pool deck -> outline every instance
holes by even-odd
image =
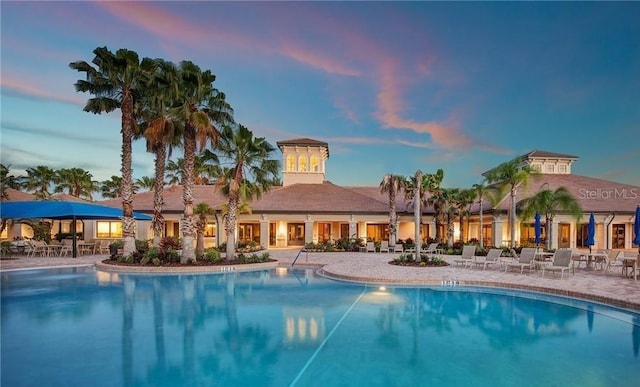
[[[397,254],[389,253],[338,253],[302,252],[294,266],[307,267],[322,267],[320,274],[339,280],[379,284],[416,285],[442,285],[443,280],[452,281],[457,286],[468,285],[512,288],[586,299],[640,312],[640,280],[623,277],[619,268],[610,272],[604,272],[597,270],[588,270],[583,267],[575,269],[575,274],[566,273],[563,280],[558,273],[547,273],[544,279],[539,271],[521,273],[516,271],[507,272],[491,267],[486,270],[452,265],[444,267],[405,267],[388,264]],[[35,257],[15,256],[10,259],[3,258],[0,262],[0,272],[12,270],[70,266],[97,265],[102,270],[101,262],[109,257],[105,255],[87,255],[76,258],[62,257]],[[272,258],[277,260],[279,266],[289,267],[299,251],[295,249],[273,249],[268,251]],[[194,271],[221,271],[220,267],[198,267]],[[453,263],[453,256],[442,256],[447,262]]]

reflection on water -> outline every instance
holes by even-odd
[[[551,298],[504,291],[481,291],[477,289],[385,287],[340,283],[316,277],[311,270],[282,270],[206,275],[132,275],[97,272],[87,268],[2,273],[2,385],[35,385],[44,380],[63,385],[73,380],[75,384],[139,386],[210,385],[284,386],[295,381],[297,385],[512,385],[561,384],[628,385],[639,377],[640,316],[576,300],[567,305]],[[521,378],[529,374],[533,363],[547,371],[535,380]],[[501,378],[495,379],[498,364]]]

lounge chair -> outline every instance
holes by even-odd
[[[487,266],[492,264],[497,265],[501,265],[500,258],[502,253],[502,249],[494,248],[489,250],[486,257],[475,257],[475,260],[472,262],[477,266],[482,266],[485,271]]]
[[[365,252],[374,252],[376,251],[374,242],[367,242]]]
[[[623,270],[624,264],[624,263],[622,259],[618,259],[618,258],[622,253],[621,251],[615,250],[611,250],[607,252],[606,264],[605,271],[608,272],[613,268],[620,268],[622,273]]]
[[[507,262],[505,265],[505,272],[507,272],[511,266],[512,267],[520,268],[521,273],[522,275],[525,268],[526,268],[530,271],[534,268],[533,263],[535,256],[536,252],[536,248],[523,248],[520,254],[517,258],[517,262]]]
[[[463,247],[463,249],[462,254],[460,258],[456,258],[454,259],[454,263],[464,266],[473,262],[475,253],[476,247],[475,245],[468,245]]]
[[[387,240],[383,240],[381,243],[381,245],[379,251],[380,253],[384,252],[389,253],[389,243]]]
[[[438,243],[431,243],[423,249],[423,253],[428,254],[440,254],[441,250],[442,249],[438,249]]]
[[[559,249],[554,253],[553,260],[551,265],[542,265],[542,276],[543,278],[546,271],[561,271],[561,280],[563,277],[564,271],[572,268],[572,264],[573,250],[569,249]]]
[[[393,252],[396,253],[402,253],[403,251],[403,244],[399,243],[396,243],[393,247]]]

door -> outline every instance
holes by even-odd
[[[570,224],[564,223],[560,223],[558,226],[558,248],[569,248],[570,246]]]
[[[304,223],[288,223],[288,245],[295,245],[304,246],[305,242],[304,239],[305,231],[305,227]]]

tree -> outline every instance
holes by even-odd
[[[66,191],[69,195],[80,198],[91,200],[93,199],[92,194],[99,191],[100,187],[98,182],[93,180],[93,177],[91,173],[81,168],[64,168],[57,171],[55,180],[56,184],[54,191],[57,193],[62,193]]]
[[[86,80],[78,80],[75,84],[76,91],[89,93],[94,96],[88,100],[83,110],[95,114],[108,113],[120,108],[121,114],[121,132],[122,136],[121,167],[122,174],[121,193],[123,209],[123,225],[124,255],[131,255],[135,250],[135,221],[133,217],[132,143],[133,135],[136,122],[136,110],[138,101],[141,100],[149,75],[155,67],[155,61],[145,57],[141,62],[137,53],[126,49],[120,49],[114,54],[105,47],[97,47],[93,52],[95,56],[91,64],[84,61],[77,61],[69,64],[70,68],[86,74]]]
[[[443,215],[446,222],[447,230],[447,244],[449,248],[453,247],[454,237],[454,218],[458,211],[458,207],[456,201],[460,193],[460,189],[444,188],[441,191],[443,200],[441,206],[441,210]]]
[[[197,147],[201,151],[210,143],[214,148],[219,139],[220,134],[216,126],[233,122],[232,111],[223,94],[213,87],[215,76],[210,70],[203,71],[196,65],[188,61],[184,61],[179,64],[177,87],[178,93],[177,104],[172,111],[184,124],[183,137],[184,161],[182,175],[184,210],[181,222],[181,230],[183,238],[183,255],[181,261],[185,262],[196,259],[193,243],[195,236],[196,225],[193,215],[193,192],[195,184],[195,161]]]
[[[494,169],[488,172],[486,176],[489,183],[498,183],[499,188],[508,188],[510,193],[511,203],[509,212],[510,234],[510,247],[515,247],[515,232],[516,208],[517,188],[522,185],[526,186],[529,177],[533,172],[531,168],[527,165],[523,165],[519,157],[508,162],[503,163]]]
[[[100,189],[101,193],[104,198],[116,198],[120,196],[121,183],[122,177],[113,175],[109,180],[102,181],[100,184]]]
[[[381,182],[379,186],[381,194],[388,193],[389,201],[389,243],[391,246],[395,246],[397,238],[397,228],[396,194],[401,192],[407,186],[406,179],[401,176],[390,174],[386,174]]]
[[[206,215],[215,215],[216,210],[211,207],[205,203],[198,203],[194,208],[194,214],[198,215],[197,232],[196,255],[200,257],[204,255],[204,233],[208,220]]]
[[[50,189],[52,185],[56,180],[56,171],[49,167],[41,165],[34,168],[27,168],[26,171],[27,175],[24,179],[22,185],[26,190],[32,192],[38,199],[48,199],[51,195]]]
[[[554,217],[559,213],[568,213],[578,220],[583,212],[576,198],[565,187],[561,186],[554,191],[547,189],[541,190],[533,196],[524,199],[517,204],[517,208],[520,219],[531,219],[537,212],[545,215],[546,225],[547,245],[547,249],[551,249],[552,233],[552,225]]]
[[[4,164],[0,164],[0,191],[1,189],[0,195],[2,199],[9,199],[8,194],[6,190],[9,188],[19,190],[20,188],[20,180],[23,178],[20,176],[15,176],[12,174],[10,174],[10,169],[11,165],[5,166]]]
[[[225,218],[226,248],[226,256],[228,260],[235,260],[235,231],[237,215],[241,202],[259,198],[263,192],[267,192],[273,184],[275,176],[279,175],[280,165],[279,160],[271,158],[275,148],[262,137],[254,137],[253,132],[241,125],[234,129],[225,124],[216,152],[221,166],[222,175],[219,181],[221,186],[222,193],[228,198],[227,207],[227,214]]]
[[[443,191],[442,184],[444,176],[444,172],[442,169],[438,169],[435,174],[426,174],[424,178],[425,180],[424,184],[426,193],[430,194],[429,198],[425,198],[424,203],[433,207],[436,228],[435,233],[436,240],[439,244],[442,242],[441,227],[445,214],[443,212],[443,207],[446,203],[446,200],[443,196]]]
[[[487,186],[484,182],[478,184],[474,184],[472,187],[479,204],[479,238],[480,248],[483,249],[484,247],[484,234],[483,223],[484,201],[485,197],[489,200],[493,207],[496,203],[496,195],[494,195],[494,191]]]
[[[171,107],[178,95],[175,89],[177,74],[175,67],[172,63],[157,59],[157,68],[147,85],[147,93],[142,104],[142,121],[139,126],[139,130],[135,134],[136,138],[145,137],[147,151],[154,154],[154,177],[145,177],[144,186],[154,192],[154,208],[152,224],[153,234],[153,247],[159,247],[163,233],[165,222],[162,212],[164,205],[164,181],[166,169],[166,159],[171,155],[173,148],[179,145],[180,137],[183,132],[183,124],[171,111]]]
[[[143,176],[135,180],[134,187],[134,192],[138,192],[138,190],[149,191],[153,189],[155,184],[155,178],[153,177],[147,176]]]
[[[468,233],[468,227],[465,231],[464,224],[464,218],[470,214],[470,210],[469,208],[473,203],[475,199],[475,193],[470,189],[459,189],[452,198],[453,204],[456,208],[459,216],[460,238],[461,241],[464,242],[468,239],[466,234]]]

